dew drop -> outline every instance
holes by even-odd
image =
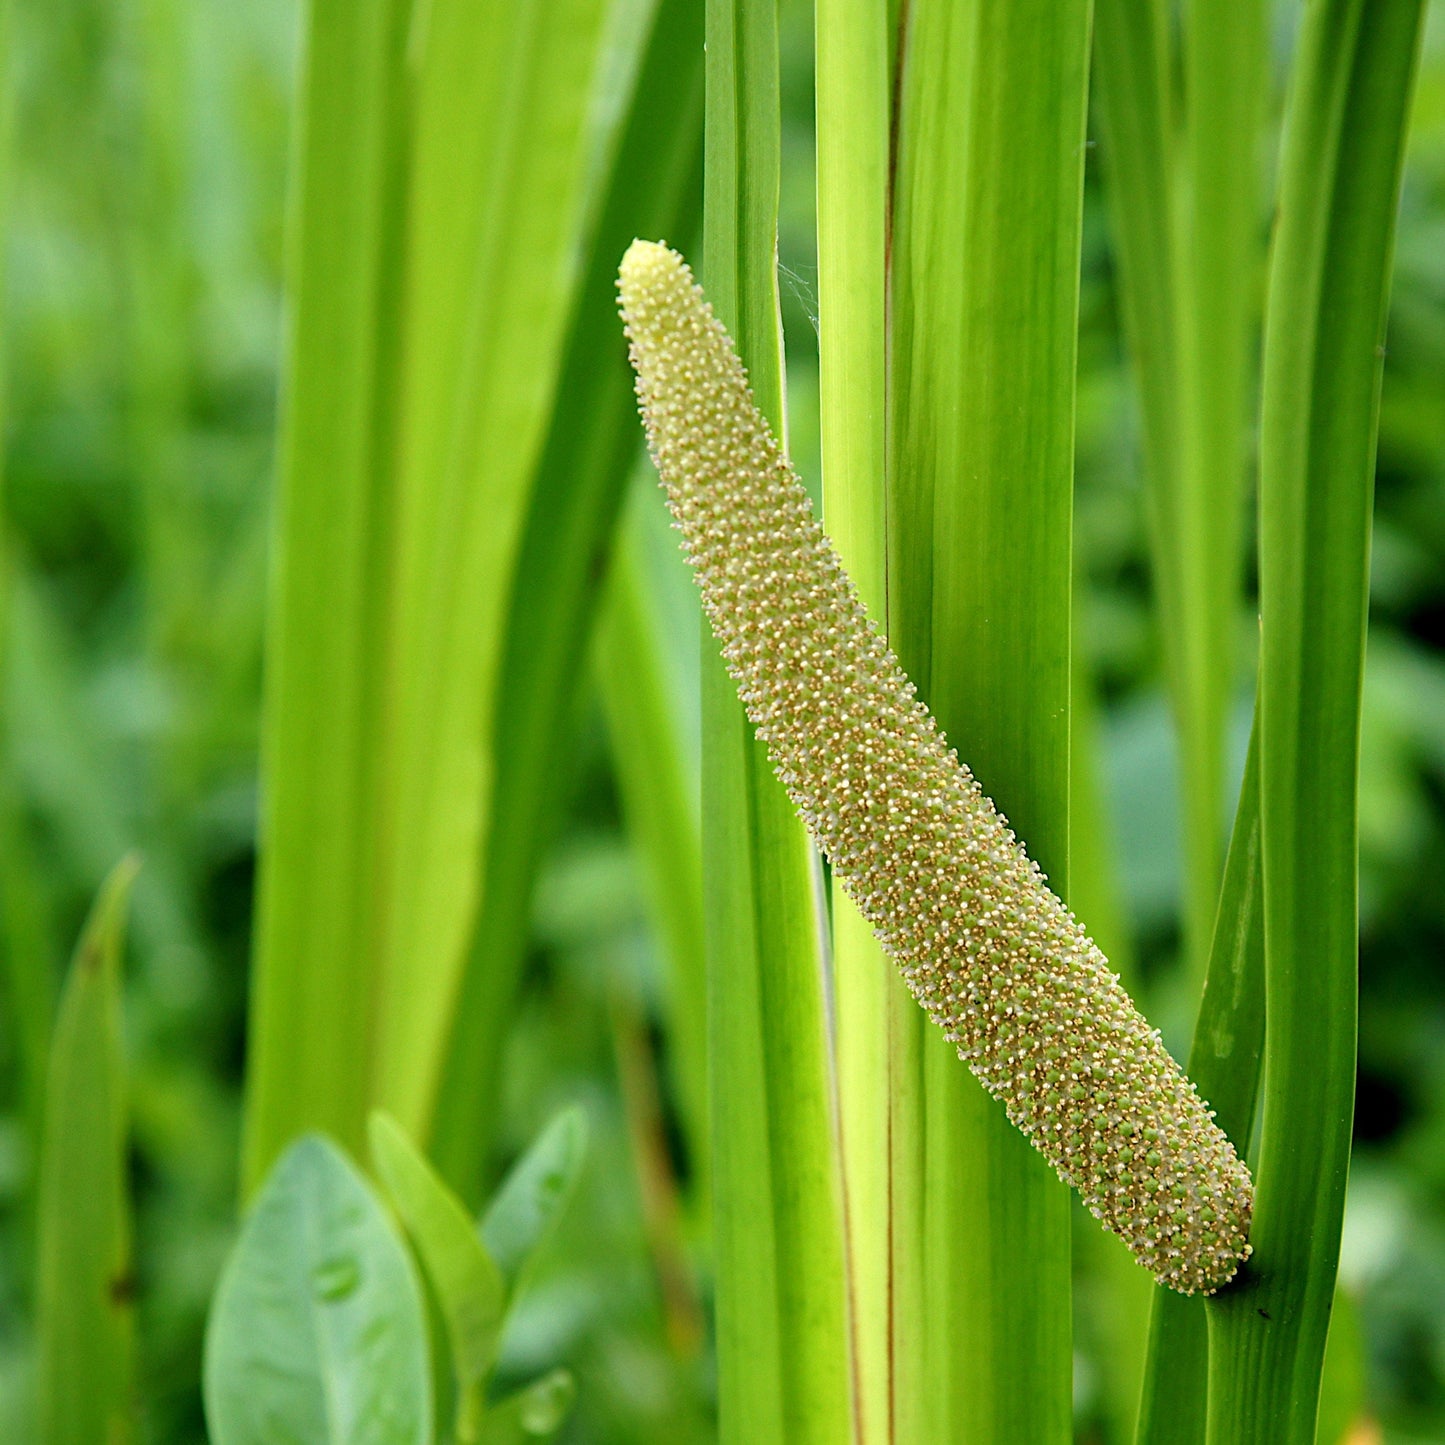
[[[312,1283],[317,1295],[328,1302],[338,1302],[347,1298],[355,1291],[360,1281],[361,1271],[356,1259],[349,1255],[337,1255],[322,1261],[312,1269]]]

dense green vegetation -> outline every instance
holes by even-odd
[[[1428,3],[1412,98],[1414,0],[1195,3],[1182,45],[1165,2],[848,5],[803,0],[271,0],[243,5],[61,0],[4,6],[0,747],[0,1439],[87,1441],[114,1409],[144,1442],[241,1441],[261,1318],[306,1338],[317,1299],[343,1303],[341,1396],[413,1440],[430,1411],[459,1439],[657,1442],[758,1440],[969,1440],[1130,1440],[1142,1395],[1145,1439],[1200,1441],[1212,1368],[1215,1440],[1303,1438],[1345,1209],[1320,1438],[1445,1440],[1445,104],[1445,3]],[[714,657],[640,446],[612,289],[617,260],[633,235],[665,236],[694,259],[864,596],[951,736],[1247,1147],[1261,1034],[1274,1065],[1255,1151],[1266,1276],[1213,1305],[1170,1302],[1083,1216],[933,1036],[842,895],[819,932],[823,878]],[[1371,563],[1359,778],[1359,1057],[1348,1197],[1353,716],[1365,547]],[[1376,316],[1406,135],[1384,354],[1372,543],[1366,525]],[[1262,783],[1242,791],[1265,594]],[[1293,1002],[1269,1020],[1214,987],[1234,969]],[[400,1344],[377,1376],[350,1347],[381,1309]],[[385,1289],[356,1292],[335,1241]],[[1273,892],[1250,889],[1261,847]]]

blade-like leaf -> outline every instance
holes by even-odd
[[[710,635],[702,657],[703,834],[710,1049],[720,1438],[728,1445],[833,1445],[849,1430],[848,1351],[840,1172],[827,1033],[820,909],[810,842],[751,727]],[[703,275],[712,305],[735,339],[759,406],[780,435],[784,413],[782,353],[776,264],[781,140],[778,17],[776,0],[707,0]]]
[[[433,1436],[431,1382],[421,1288],[408,1253],[373,1192],[344,1155],[321,1136],[307,1135],[287,1149],[263,1188],[228,1261],[213,1303],[206,1339],[204,1381],[207,1420],[213,1445],[427,1445]]]
[[[1210,1442],[1313,1445],[1322,1361],[1335,1287],[1355,1089],[1358,934],[1358,800],[1359,730],[1376,434],[1387,298],[1404,143],[1421,32],[1422,0],[1316,0],[1306,9],[1287,109],[1265,331],[1260,450],[1260,810],[1267,1003],[1263,1103],[1250,1267],[1210,1306]]]
[[[119,1010],[119,961],[127,906],[137,864],[128,859],[115,868],[101,890],[74,957],[51,1044],[45,1104],[39,1196],[37,1262],[40,1434],[46,1445],[121,1445],[133,1437],[133,1293],[130,1210],[127,1196],[125,1078]]]
[[[1172,661],[1171,687],[1180,742],[1185,870],[1183,917],[1186,959],[1197,982],[1207,968],[1219,889],[1228,713],[1234,695],[1242,567],[1247,420],[1252,416],[1263,256],[1261,139],[1269,89],[1270,7],[1264,0],[1196,0],[1185,7],[1183,33],[1185,131],[1179,200],[1173,216],[1178,224],[1179,471],[1163,481],[1177,490],[1176,531],[1152,542],[1176,551],[1181,603],[1180,631],[1165,643]]]
[[[254,1191],[288,1141],[301,1129],[322,1129],[349,1147],[359,1147],[368,1105],[375,983],[375,891],[368,886],[377,825],[386,580],[383,557],[395,489],[387,452],[395,423],[393,314],[398,303],[404,108],[401,67],[409,5],[400,0],[317,0],[309,7],[288,223],[286,379],[278,452],[277,545],[269,608],[263,717],[263,790],[243,1141],[242,1193]]]
[[[401,414],[396,435],[398,484],[393,522],[386,746],[379,762],[387,793],[376,877],[382,897],[375,1099],[420,1137],[429,1131],[479,896],[485,822],[496,781],[495,721],[518,548],[564,356],[584,210],[588,127],[608,6],[598,0],[433,0],[417,10],[412,162],[407,191],[408,247],[402,330]]]
[[[820,0],[815,13],[817,115],[820,416],[824,524],[865,604],[878,619],[886,616],[885,424],[886,420],[886,265],[890,132],[890,28],[884,7]],[[835,878],[832,890],[832,944],[840,1149],[846,1210],[848,1289],[854,1312],[852,1370],[857,1426],[861,1439],[886,1439],[893,1409],[895,1353],[888,1323],[892,1293],[894,1176],[888,1161],[895,1111],[903,1108],[911,1090],[895,1073],[890,1037],[897,1027],[911,1030],[914,1004],[861,914]]]
[[[1225,6],[1200,2],[1183,6],[1183,96],[1175,96],[1171,6],[1159,0],[1097,0],[1095,59],[1099,119],[1125,332],[1133,357],[1141,404],[1151,565],[1182,765],[1185,951],[1196,980],[1203,978],[1217,902],[1226,717],[1234,682],[1248,399],[1253,378],[1261,255],[1261,136],[1268,92],[1268,7],[1256,0]]]
[[[668,1055],[686,1129],[689,1154],[699,1185],[707,1173],[707,1095],[706,988],[700,822],[695,769],[685,763],[677,711],[667,685],[656,597],[633,519],[623,519],[597,635],[597,683],[607,721],[620,799],[631,842],[646,875],[650,910],[668,966],[666,980]]]
[[[500,1272],[483,1245],[474,1224],[464,1208],[390,1116],[375,1113],[370,1121],[369,1134],[374,1165],[415,1247],[436,1299],[446,1328],[457,1393],[457,1434],[459,1441],[473,1441],[482,1401],[482,1390],[495,1361],[505,1306],[505,1288]]]
[[[583,224],[588,122],[607,10],[601,0],[320,1],[309,10],[301,128],[290,225],[289,336],[277,569],[268,650],[262,860],[247,1088],[245,1186],[250,1189],[297,1131],[319,1127],[359,1149],[369,1107],[382,1103],[418,1134],[429,1126],[475,909],[493,770],[492,728],[517,545],[557,380],[574,289],[573,253]]]
[[[1175,65],[1171,8],[1160,0],[1097,0],[1095,54],[1096,91],[1123,318],[1141,401],[1151,567],[1181,761],[1183,953],[1192,983],[1201,985],[1209,966],[1210,929],[1216,916],[1227,712],[1233,689],[1239,590],[1246,418],[1253,375],[1261,261],[1261,133],[1268,92],[1268,7],[1256,0],[1234,4],[1190,3],[1182,8],[1183,63]],[[1139,1439],[1158,1445],[1197,1443],[1204,1429],[1206,1336],[1202,1309],[1158,1300],[1154,1332],[1166,1331],[1177,1368],[1150,1369]],[[1176,95],[1176,68],[1184,72],[1182,95]]]
[[[579,293],[546,440],[543,446],[519,548],[495,707],[496,782],[486,826],[481,900],[454,1020],[430,1147],[439,1168],[470,1204],[480,1200],[494,1137],[499,1060],[530,921],[532,881],[571,776],[559,762],[577,725],[577,685],[618,507],[639,451],[630,373],[616,331],[615,269],[624,248],[637,234],[691,235],[697,226],[701,189],[702,21],[697,0],[658,0],[637,69],[630,107],[621,125]]]
[[[1223,879],[1210,959],[1189,1062],[1190,1076],[1215,1109],[1218,1122],[1242,1150],[1247,1146],[1253,1125],[1265,1030],[1264,925],[1259,826],[1259,741],[1257,720],[1251,738]],[[1138,1430],[1139,1445],[1187,1445],[1204,1440],[1207,1415],[1208,1342],[1203,1301],[1160,1290],[1154,1296]]]
[[[945,733],[1066,897],[1067,891],[1074,380],[1090,6],[1067,4],[914,3],[906,11],[899,84],[890,284],[889,639]],[[911,1441],[1059,1441],[1072,1430],[1068,1195],[921,1017],[904,1041],[900,1077],[916,1077],[914,1115],[895,1136],[899,1251],[894,1345],[901,1435]]]

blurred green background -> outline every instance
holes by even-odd
[[[288,131],[301,14],[293,0],[55,0],[12,7],[5,229],[3,704],[0,714],[0,993],[0,1440],[26,1441],[30,1418],[33,1119],[13,990],[37,975],[56,982],[100,878],[129,847],[143,855],[127,969],[126,1020],[132,1070],[144,1439],[163,1443],[203,1439],[198,1371],[205,1307],[233,1231],[257,796],[257,720],[272,481]],[[1406,176],[1382,406],[1370,659],[1364,708],[1360,1092],[1342,1275],[1363,1327],[1369,1408],[1388,1441],[1445,1441],[1445,3],[1432,8]],[[567,1441],[687,1441],[711,1438],[712,1374],[696,1307],[706,1304],[702,1228],[688,1221],[698,1250],[677,1278],[651,1247],[645,1221],[657,1187],[644,1155],[649,1082],[666,1078],[659,958],[645,921],[644,884],[622,831],[601,712],[594,703],[569,770],[572,793],[539,885],[525,991],[509,1041],[502,1137],[515,1152],[563,1102],[581,1101],[592,1123],[589,1171],[507,1343],[508,1368],[522,1376],[564,1361],[577,1371],[581,1395]],[[1171,1033],[1179,887],[1171,737],[1144,551],[1137,413],[1123,354],[1098,166],[1091,166],[1085,207],[1078,438],[1079,656],[1099,702],[1098,748],[1126,926],[1150,1009]],[[817,480],[810,6],[785,0],[783,260],[793,450],[806,478]],[[699,626],[655,496],[642,491],[635,508],[673,602],[674,686],[690,701]],[[1104,1439],[1096,1340],[1083,1318],[1075,1384],[1081,1439]],[[672,1167],[686,1179],[673,1100],[662,1097]],[[1241,676],[1236,731],[1241,755],[1251,702]],[[1240,614],[1241,652],[1252,647],[1253,620]]]

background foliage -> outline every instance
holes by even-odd
[[[0,818],[0,1437],[25,1440],[34,1392],[34,1133],[49,1025],[63,967],[102,877],[129,848],[141,853],[123,1001],[133,1123],[139,1377],[147,1441],[198,1440],[203,1314],[233,1232],[253,884],[261,643],[275,437],[283,205],[300,14],[290,0],[235,5],[57,0],[14,8],[4,311],[6,564]],[[1360,1094],[1341,1280],[1358,1309],[1369,1410],[1391,1441],[1445,1438],[1445,775],[1445,4],[1432,5],[1406,173],[1383,394],[1362,787],[1362,984]],[[695,1210],[677,1216],[674,1185],[697,1179],[680,1121],[692,1107],[669,1052],[679,1036],[647,907],[652,880],[628,843],[606,723],[618,714],[605,686],[591,691],[577,742],[556,764],[569,786],[535,899],[522,995],[509,1033],[497,1133],[510,1157],[566,1102],[581,1102],[592,1134],[586,1175],[504,1344],[502,1374],[520,1381],[564,1360],[579,1376],[569,1440],[708,1439],[715,1386],[703,1320],[706,1251]],[[1149,1008],[1178,1047],[1180,891],[1172,740],[1145,559],[1137,405],[1124,361],[1100,170],[1091,151],[1084,210],[1076,528],[1081,660],[1101,706],[1096,742],[1123,910],[1120,927]],[[806,478],[818,477],[810,7],[788,0],[783,7],[784,132],[781,248],[791,446]],[[698,622],[652,490],[642,485],[625,525],[645,596],[662,599],[663,695],[695,734]],[[1092,1311],[1088,1276],[1079,1291],[1074,1403],[1083,1438],[1107,1438],[1112,1338]],[[1233,769],[1241,767],[1250,693],[1240,678]],[[1239,615],[1240,649],[1253,656],[1253,621]]]

